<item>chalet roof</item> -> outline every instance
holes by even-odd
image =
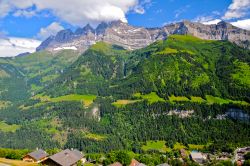
[[[158,166],[169,166],[169,164],[165,163],[157,165]]]
[[[36,160],[37,161],[38,161],[48,156],[48,155],[44,150],[40,149],[39,150],[32,152],[26,155],[29,156]]]
[[[49,157],[50,159],[59,164],[62,166],[70,166],[74,164],[83,158],[83,156],[80,152],[76,150],[72,150],[72,151],[68,149],[65,150],[60,152]]]
[[[141,163],[140,162],[138,166],[147,166],[145,164]]]
[[[130,166],[137,166],[141,163],[137,161],[138,160],[132,159],[131,164],[130,162]]]
[[[83,154],[79,151],[75,149],[71,151],[78,157],[81,158],[83,158]]]
[[[194,159],[203,159],[203,157],[201,153],[199,152],[191,152],[191,154],[190,154],[193,160]]]
[[[119,162],[116,162],[110,165],[108,166],[121,166],[123,165]]]

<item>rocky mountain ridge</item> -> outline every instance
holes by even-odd
[[[52,51],[57,51],[63,49],[71,49],[83,52],[91,46],[97,42],[102,41],[109,43],[118,45],[130,50],[139,49],[147,46],[156,41],[166,39],[170,35],[175,34],[179,34],[183,35],[188,34],[198,37],[202,39],[213,40],[227,40],[240,46],[246,48],[250,48],[250,31],[245,30],[234,26],[226,22],[222,21],[217,24],[211,25],[206,25],[199,23],[187,21],[177,23],[173,23],[160,28],[153,28],[135,27],[123,22],[119,21],[116,21],[108,23],[102,23],[98,25],[96,29],[92,28],[89,24],[82,28],[78,28],[75,32],[69,29],[63,30],[59,32],[55,36],[51,36],[44,41],[37,49],[37,51],[44,50]]]

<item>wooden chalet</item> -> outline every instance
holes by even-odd
[[[83,160],[83,155],[80,151],[76,150],[71,150],[67,149],[51,156],[46,160],[42,162],[42,165],[51,166],[76,166],[78,162],[82,162]]]
[[[202,153],[194,151],[192,153],[191,151],[190,157],[192,161],[193,159],[193,161],[198,163],[201,164],[205,161],[204,157],[203,157]]]
[[[25,156],[23,157],[23,161],[28,162],[39,163],[47,159],[48,157],[48,155],[44,150],[40,149],[39,150],[29,153]]]

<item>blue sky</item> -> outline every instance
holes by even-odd
[[[0,0],[0,55],[2,46],[1,39],[11,38],[15,37],[22,38],[33,39],[41,41],[51,35],[55,35],[60,30],[69,28],[73,30],[78,27],[82,27],[88,23],[95,26],[102,21],[108,21],[119,20],[127,21],[130,25],[149,27],[159,27],[169,23],[185,20],[200,22],[207,24],[216,23],[222,20],[228,21],[234,25],[242,28],[250,30],[250,0]]]

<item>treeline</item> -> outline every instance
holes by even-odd
[[[30,152],[31,152],[30,150],[26,149],[6,149],[0,148],[0,158],[4,158],[11,159],[21,160],[24,156]]]

